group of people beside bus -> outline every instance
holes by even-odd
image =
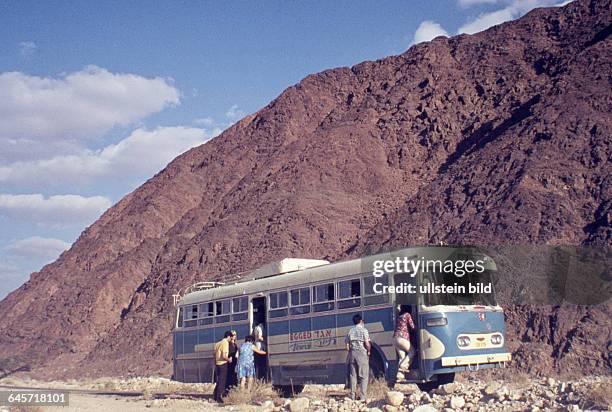
[[[247,335],[243,343],[238,347],[237,342],[237,332],[232,330],[225,332],[224,338],[215,344],[214,351],[216,384],[213,397],[219,403],[230,388],[237,385],[251,389],[253,381],[258,375],[256,367],[256,355],[266,355],[263,345],[263,330],[262,325],[257,325],[254,329],[252,335]],[[357,386],[359,386],[360,398],[363,402],[367,400],[367,390],[369,378],[369,360],[372,348],[369,334],[361,314],[354,314],[353,319],[354,325],[349,331],[345,338],[345,347],[348,352],[347,359],[347,378],[351,398],[356,400]],[[402,307],[397,318],[393,338],[393,342],[398,354],[398,365],[397,380],[403,380],[408,372],[414,353],[410,340],[410,330],[417,330],[408,307]]]
[[[246,335],[244,342],[239,347],[237,343],[237,332],[233,330],[224,332],[224,338],[217,342],[214,347],[215,377],[216,384],[213,394],[214,401],[220,402],[230,389],[238,385],[250,388],[257,374],[255,363],[255,355],[266,355],[262,345],[263,336]]]

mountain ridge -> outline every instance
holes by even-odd
[[[29,367],[42,376],[61,376],[169,373],[171,363],[172,294],[197,279],[214,279],[207,274],[241,272],[289,255],[336,260],[408,244],[467,243],[543,243],[554,244],[611,243],[610,128],[610,65],[610,1],[579,0],[560,9],[536,9],[519,20],[500,25],[478,34],[436,39],[413,46],[403,54],[311,75],[286,90],[260,111],[245,118],[214,139],[177,157],[165,168],[102,215],[98,221],[84,231],[73,247],[0,302],[0,366],[9,371]],[[511,308],[509,318],[513,349],[519,356],[518,368],[538,373],[562,370],[576,364],[588,372],[610,373],[610,355],[602,352],[611,337],[595,336],[598,327],[606,327],[610,306],[588,309],[588,320],[572,325],[562,319],[581,319],[582,308]],[[568,342],[598,354],[595,360],[575,359],[559,348]],[[545,331],[552,321],[564,332],[562,337]],[[541,350],[545,357],[531,360],[528,348]]]

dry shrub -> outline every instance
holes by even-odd
[[[100,384],[99,388],[103,390],[110,391],[117,391],[120,389],[116,383],[112,381],[107,381],[105,382]]]
[[[531,386],[535,378],[525,372],[519,371],[515,371],[514,373],[508,374],[505,380],[509,383],[511,387],[518,389],[522,389]]]
[[[231,405],[248,405],[252,403],[253,393],[252,391],[242,387],[233,387],[223,399],[224,404]]]
[[[18,386],[22,384],[22,382],[16,379],[12,378],[2,378],[4,379],[0,379],[0,384],[10,386]]]
[[[144,388],[142,391],[142,396],[144,400],[153,400],[155,397],[155,395],[152,389],[148,388]]]
[[[384,399],[386,397],[386,393],[390,390],[387,382],[385,378],[380,377],[371,381],[368,386],[368,399],[375,401]]]
[[[254,381],[251,389],[243,388],[238,386],[231,389],[223,400],[226,405],[246,405],[260,403],[269,400],[273,400],[279,398],[279,394],[271,384],[260,380]]]
[[[598,382],[578,390],[583,401],[580,405],[582,409],[609,410],[612,408],[612,392],[610,389],[610,382]]]

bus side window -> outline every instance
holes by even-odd
[[[224,323],[230,321],[230,299],[215,302],[216,310],[216,314],[215,323]]]
[[[318,312],[332,310],[334,309],[334,302],[335,296],[333,283],[326,284],[313,286],[313,312]]]
[[[198,310],[198,305],[189,305],[185,307],[184,318],[184,326],[187,327],[197,326]]]
[[[206,325],[211,324],[213,323],[214,315],[214,306],[213,302],[209,302],[200,305],[200,316],[199,325]]]
[[[291,305],[290,312],[291,315],[300,315],[310,313],[310,288],[306,287],[305,288],[293,289],[290,293],[290,307]]]
[[[286,291],[279,292],[270,293],[269,298],[269,317],[274,318],[287,316],[288,312],[288,295]]]
[[[342,281],[338,283],[338,309],[343,309],[348,308],[357,307],[361,305],[361,284],[360,279],[350,279],[352,280]]]
[[[234,298],[232,300],[232,321],[242,321],[248,319],[248,299],[247,295],[242,297]]]
[[[375,289],[375,284],[380,284],[376,289],[377,290],[383,286],[389,286],[389,279],[387,273],[380,277],[374,277],[371,273],[363,278],[364,282],[364,306],[376,305],[389,302],[389,297],[388,293],[383,294],[381,293],[376,293]]]

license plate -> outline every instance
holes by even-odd
[[[486,346],[486,342],[482,341],[484,342],[475,342],[475,346],[479,348],[482,348]]]

